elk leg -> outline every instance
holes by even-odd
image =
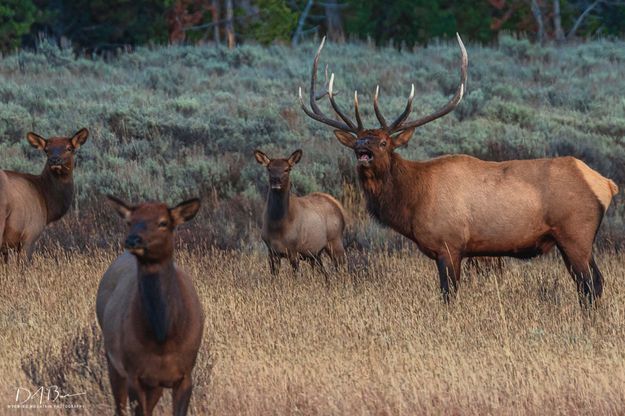
[[[129,393],[131,409],[133,409],[135,416],[139,416],[150,415],[147,412],[147,398],[145,390],[141,387],[139,382],[137,380],[136,385],[129,386]]]
[[[16,248],[17,258],[18,264],[25,266],[32,262],[32,258],[34,250],[34,241],[26,240]]]
[[[120,415],[124,415],[125,413],[127,403],[128,395],[126,384],[126,380],[118,373],[111,363],[107,353],[106,356],[110,383],[112,392],[114,398],[115,404],[115,414],[119,416]]]
[[[34,242],[31,242],[26,244],[25,248],[24,252],[25,250],[26,259],[29,263],[32,262],[32,259],[34,251]]]
[[[461,257],[458,255],[452,255],[449,253],[438,257],[437,262],[439,277],[441,294],[445,303],[450,303],[450,296],[454,296],[457,290],[458,282],[460,278],[461,268]]]
[[[153,387],[148,389],[147,390],[147,414],[150,415],[152,414],[155,407],[161,397],[163,389],[160,387]]]
[[[575,282],[579,298],[579,302],[582,307],[593,305],[596,299],[601,297],[603,289],[603,277],[596,263],[594,258],[591,254],[587,256],[582,255],[573,248],[568,249],[558,245],[567,269]]]
[[[327,251],[332,260],[334,266],[337,271],[339,269],[340,265],[345,264],[346,260],[345,250],[343,244],[342,240],[340,238],[333,241],[329,242]]]
[[[291,257],[289,260],[294,273],[298,273],[299,269],[299,258],[297,257]]]
[[[270,270],[271,274],[275,277],[278,276],[280,266],[281,258],[274,253],[270,251],[269,256],[268,255]]]
[[[38,241],[40,236],[38,234],[37,236],[27,239],[24,245],[24,249],[25,251],[26,257],[29,263],[32,261],[32,257],[36,246],[37,241]]]
[[[323,274],[325,279],[326,285],[329,285],[329,276],[324,266],[320,255],[316,255],[308,258],[308,260],[312,268],[318,270]]]
[[[192,376],[188,375],[175,385],[173,391],[173,412],[174,416],[185,416],[187,413],[193,387],[191,377]]]

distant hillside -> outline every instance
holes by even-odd
[[[33,130],[45,136],[70,134],[82,127],[91,129],[91,138],[78,155],[77,182],[77,207],[99,210],[103,193],[114,193],[129,199],[158,198],[172,202],[196,193],[211,200],[211,221],[220,219],[241,228],[245,221],[235,222],[214,213],[218,205],[224,216],[236,209],[248,219],[258,212],[265,189],[265,173],[253,160],[252,149],[260,147],[270,155],[286,155],[301,146],[305,157],[292,175],[297,193],[324,190],[345,199],[344,190],[355,188],[353,155],[335,140],[331,129],[308,119],[299,108],[296,88],[308,86],[311,61],[317,45],[309,44],[297,49],[283,46],[264,47],[247,45],[233,50],[211,47],[143,48],[108,61],[77,58],[69,51],[46,45],[36,53],[22,52],[0,60],[0,168],[38,172],[44,160],[25,140],[26,131]],[[453,114],[420,128],[402,154],[408,158],[421,159],[447,153],[466,153],[491,160],[566,155],[577,156],[625,188],[625,43],[604,41],[557,48],[532,45],[527,41],[503,38],[495,49],[469,45],[469,80],[467,97]],[[351,114],[353,90],[357,88],[366,125],[376,126],[371,99],[376,85],[381,84],[381,106],[388,119],[402,111],[412,82],[416,88],[414,114],[425,114],[444,104],[457,86],[459,55],[457,44],[442,44],[406,52],[360,44],[328,45],[323,52],[320,68],[327,63],[336,76],[337,99]],[[625,209],[622,202],[610,219],[612,226],[622,226]],[[239,237],[246,232],[239,230],[229,237]],[[225,228],[219,235],[229,235]]]

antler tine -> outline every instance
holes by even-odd
[[[299,97],[300,105],[303,111],[311,118],[315,120],[328,125],[337,129],[345,131],[352,131],[349,126],[337,120],[332,119],[325,116],[321,113],[318,114],[311,110],[307,108],[304,102],[302,91],[301,87],[299,87]]]
[[[379,109],[378,103],[379,91],[379,85],[378,85],[375,92],[374,99],[374,108],[375,114],[382,128],[382,129],[387,130],[388,128],[387,122],[382,114]]]
[[[393,127],[392,125],[389,132],[392,133],[418,127],[430,122],[447,114],[453,110],[461,101],[466,90],[466,86],[468,74],[468,56],[464,45],[458,33],[457,34],[457,39],[461,52],[461,82],[455,94],[447,104],[434,113],[430,115],[408,123],[400,123]]]
[[[359,131],[363,130],[363,125],[359,112],[359,108],[358,95],[357,91],[354,91],[354,103],[355,115]]]
[[[392,132],[405,121],[408,116],[409,116],[412,109],[412,103],[413,103],[415,88],[413,83],[411,86],[411,91],[409,96],[407,102],[405,109],[399,117],[393,122],[389,128],[390,131]]]
[[[310,92],[310,105],[313,112],[317,114],[321,114],[321,111],[317,105],[315,100],[316,96],[316,86],[317,76],[318,64],[320,57],[321,52],[325,44],[326,37],[324,36],[316,53],[313,63],[312,71],[311,75]]]
[[[318,101],[320,100],[328,94],[327,90],[328,88],[328,65],[326,64],[324,72],[324,91],[316,95],[315,100]],[[335,94],[333,95],[337,95],[340,93],[337,91],[333,93]]]
[[[323,38],[313,61],[310,86],[310,109],[307,108],[304,102],[301,87],[299,89],[299,97],[301,108],[308,116],[318,121],[344,131],[354,131],[353,127],[337,120],[335,120],[325,116],[316,103],[316,84],[318,63],[320,55],[325,43],[325,36]]]
[[[354,124],[340,109],[334,98],[333,90],[334,78],[334,73],[332,73],[330,79],[328,90],[328,96],[332,107],[337,115],[350,127],[351,131],[357,131]]]

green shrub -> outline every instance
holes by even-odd
[[[30,129],[47,136],[70,135],[83,126],[89,127],[92,136],[78,154],[76,205],[85,212],[102,210],[103,194],[112,193],[133,201],[160,198],[173,202],[196,194],[210,202],[202,233],[208,241],[226,246],[245,245],[258,236],[255,230],[267,189],[265,172],[252,158],[255,147],[282,158],[298,148],[305,150],[302,161],[293,172],[294,190],[299,194],[321,190],[342,198],[345,184],[357,187],[353,153],[336,141],[331,129],[307,118],[298,106],[297,88],[307,89],[316,44],[304,44],[295,49],[281,45],[266,47],[247,45],[231,50],[215,46],[143,48],[107,60],[76,57],[71,50],[43,42],[36,52],[20,52],[0,60],[0,168],[39,173],[45,158],[24,140]],[[409,145],[399,151],[408,159],[422,159],[447,153],[465,153],[491,160],[538,157],[570,154],[581,158],[625,189],[625,100],[621,97],[625,82],[620,75],[625,57],[625,43],[602,41],[558,48],[544,48],[522,40],[503,38],[496,49],[468,45],[469,61],[468,91],[462,103],[452,114],[418,129]],[[327,44],[319,65],[334,71],[338,103],[351,115],[353,90],[358,88],[362,115],[367,126],[378,127],[371,103],[376,84],[381,86],[380,106],[389,121],[401,113],[412,82],[417,89],[411,117],[423,116],[444,105],[457,88],[459,52],[456,43],[438,44],[410,52],[361,44]],[[374,234],[375,225],[366,225],[374,228],[353,230],[353,244],[364,245],[364,239],[385,240],[386,234]],[[319,105],[331,115],[325,98]],[[618,219],[611,217],[607,220],[615,225]],[[227,241],[239,237],[247,241]]]

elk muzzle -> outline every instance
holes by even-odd
[[[272,190],[282,190],[284,186],[283,182],[282,177],[270,177],[269,185]]]
[[[367,138],[363,138],[356,141],[354,147],[354,151],[356,155],[358,164],[368,166],[373,159],[373,153],[368,147],[371,141]]]
[[[142,237],[137,234],[130,234],[126,239],[124,245],[125,249],[127,250],[132,254],[142,256],[145,252],[146,246],[144,241]]]
[[[58,156],[53,156],[48,159],[48,163],[51,170],[55,173],[59,174],[63,172],[66,168],[64,162],[62,158]]]

